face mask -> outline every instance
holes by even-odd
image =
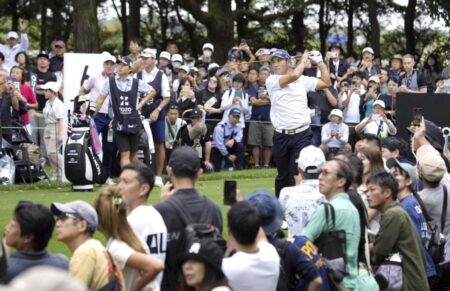
[[[179,62],[173,62],[172,64],[173,68],[178,69],[181,65],[181,63]]]
[[[203,56],[208,58],[211,57],[212,53],[212,51],[208,50],[204,50],[203,52]]]

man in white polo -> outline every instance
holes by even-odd
[[[276,161],[278,173],[275,182],[275,191],[278,198],[281,189],[287,186],[291,186],[295,185],[294,176],[296,166],[295,161],[298,156],[300,151],[305,147],[311,145],[312,139],[312,132],[310,128],[310,111],[307,104],[307,92],[320,90],[332,86],[328,69],[322,58],[321,54],[316,51],[311,52],[305,51],[300,61],[294,69],[289,66],[290,57],[286,50],[277,49],[270,55],[270,61],[275,74],[270,76],[266,81],[267,92],[270,97],[272,106],[270,113],[270,117],[275,129],[273,140],[273,155]],[[303,76],[305,64],[308,58],[311,62],[317,66],[321,74],[321,79]]]

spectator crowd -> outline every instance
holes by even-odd
[[[450,164],[448,141],[436,124],[422,117],[409,128],[410,140],[406,141],[396,136],[396,94],[400,92],[421,93],[445,93],[450,75],[450,68],[436,72],[436,57],[431,55],[420,70],[413,55],[393,55],[385,68],[369,46],[363,49],[359,61],[352,57],[344,58],[342,47],[333,43],[324,57],[316,50],[297,52],[293,58],[286,50],[261,48],[254,53],[246,42],[230,48],[225,65],[214,62],[214,45],[205,42],[202,56],[194,62],[187,62],[172,40],[162,52],[142,47],[138,38],[129,42],[129,56],[116,57],[107,52],[102,53],[102,72],[84,81],[78,92],[88,100],[80,111],[92,118],[102,145],[102,161],[109,178],[92,204],[82,200],[66,203],[53,202],[50,208],[24,200],[18,204],[5,231],[4,243],[7,265],[1,272],[0,282],[12,286],[32,267],[44,265],[66,270],[88,290],[359,290],[450,290],[450,217],[447,213]],[[65,43],[60,40],[53,41],[51,54],[44,51],[37,54],[37,68],[32,68],[28,59],[27,22],[21,22],[21,37],[15,32],[8,33],[8,43],[0,47],[1,134],[5,143],[13,143],[11,126],[19,124],[33,136],[43,164],[47,159],[53,169],[53,179],[64,180],[61,148],[64,134],[63,77]],[[275,193],[261,189],[247,195],[236,192],[236,201],[227,211],[225,225],[220,207],[195,187],[201,173],[245,169],[251,166],[258,169],[276,166]],[[148,122],[155,151],[154,169],[137,159],[142,122]],[[47,245],[54,229],[57,240],[67,245],[72,258],[48,252]],[[154,186],[160,187],[160,202],[153,206],[147,203]],[[113,180],[113,162],[117,157],[120,170],[116,185]],[[93,236],[98,229],[106,238],[105,246]],[[163,183],[163,171],[169,179]]]

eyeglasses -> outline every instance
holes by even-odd
[[[68,219],[69,218],[73,218],[75,220],[80,220],[80,217],[74,214],[66,213],[61,213],[60,215],[56,217],[57,220],[64,221]]]

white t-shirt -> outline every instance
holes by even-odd
[[[347,100],[345,99],[350,98],[348,105],[344,108],[343,113],[343,118],[345,123],[359,123],[360,121],[360,113],[359,109],[360,101],[360,95],[356,93],[351,94],[349,98],[346,91],[344,92],[342,96],[341,102]]]
[[[372,134],[377,135],[379,127],[381,127],[380,130],[380,134],[378,134],[384,138],[388,136],[388,133],[392,135],[395,135],[397,131],[396,132],[396,128],[394,131],[390,131],[387,123],[380,119],[376,120],[373,120],[364,127],[363,131],[367,134]],[[360,123],[365,122],[368,120],[368,116],[361,121],[362,122]],[[388,122],[392,122],[390,121],[388,120]]]
[[[140,277],[139,270],[126,266],[126,262],[131,255],[136,252],[136,251],[123,241],[114,239],[109,239],[107,243],[106,248],[110,253],[113,258],[115,259],[122,270],[123,276],[125,283],[125,291],[132,291],[135,283]],[[159,286],[155,278],[155,280],[147,285],[152,290],[160,290]],[[149,254],[149,250],[145,242],[140,239],[146,253]]]
[[[230,285],[234,291],[272,291],[276,290],[279,273],[280,263],[280,258],[274,246],[267,242],[260,242],[258,245],[259,251],[256,253],[251,253],[237,252],[231,257],[223,259],[222,265],[222,269],[229,281]]]
[[[297,186],[283,188],[280,193],[279,200],[283,210],[284,216],[288,226],[288,236],[292,237],[296,235],[301,235],[303,229],[306,225],[312,215],[319,206],[321,204],[326,201],[324,195],[319,192],[318,180],[303,180],[301,184]]]
[[[64,112],[65,112],[63,103],[62,102],[59,98],[55,98],[52,103],[49,99],[47,101],[43,110],[43,113],[46,124],[51,124],[55,123],[60,119],[64,118]]]
[[[127,217],[129,223],[135,232],[147,245],[151,254],[164,262],[166,258],[167,242],[167,228],[159,212],[151,205],[141,205],[132,210]],[[162,280],[163,271],[156,278],[159,288]]]
[[[318,78],[304,76],[300,76],[300,78],[284,87],[280,87],[279,81],[280,75],[270,75],[266,81],[266,86],[271,102],[270,118],[275,129],[295,129],[304,125],[310,124],[311,120],[310,114],[310,110],[307,103],[307,92],[314,91],[319,80]]]

